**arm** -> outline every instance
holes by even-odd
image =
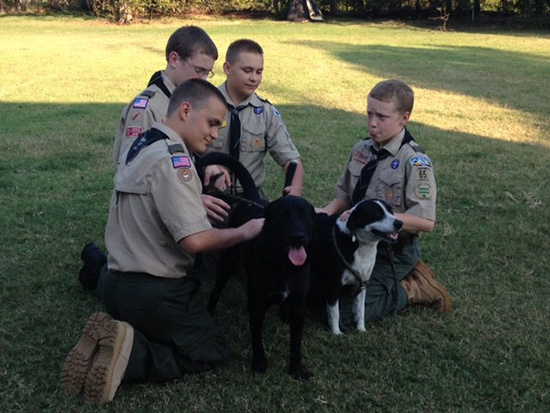
[[[426,218],[422,218],[417,216],[405,213],[395,213],[394,216],[403,222],[403,226],[402,231],[417,232],[425,232],[429,233],[433,231],[435,225],[435,221]]]
[[[228,217],[230,209],[230,205],[221,199],[207,194],[202,194],[201,197],[203,206],[207,213],[207,217],[211,224],[220,223],[224,221]]]
[[[230,247],[244,241],[250,240],[258,236],[264,223],[264,218],[250,220],[238,228],[218,229],[214,228],[187,236],[177,243],[188,252],[194,254],[204,252],[220,250]]]
[[[317,207],[316,212],[321,213],[325,213],[328,215],[332,215],[339,214],[349,209],[350,205],[345,201],[344,200],[335,198],[327,205],[323,208],[318,208]]]
[[[283,195],[289,195],[302,196],[303,184],[303,166],[301,161],[299,158],[294,160],[296,163],[296,169],[290,186],[285,187],[283,191]],[[293,161],[288,161],[284,166],[284,171],[286,176],[289,164]]]

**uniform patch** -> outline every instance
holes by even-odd
[[[394,193],[392,189],[388,187],[388,188],[385,189],[385,199],[388,204],[393,204],[394,197]]]
[[[428,180],[429,176],[429,172],[428,174],[429,169],[427,168],[420,168],[417,170],[418,174],[418,179],[421,180]]]
[[[370,160],[371,156],[370,152],[366,153],[366,154],[361,151],[362,150],[358,150],[354,152],[352,157],[353,159],[354,160],[362,164],[366,164]]]
[[[281,115],[279,111],[275,108],[274,107],[274,112],[275,116],[281,117]]]
[[[181,180],[185,182],[190,182],[193,176],[193,172],[189,169],[185,168],[180,168],[177,170],[178,178]]]
[[[189,157],[187,156],[174,156],[170,159],[172,159],[172,163],[174,168],[190,168],[191,166],[191,161]]]
[[[146,108],[148,104],[149,100],[144,98],[136,98],[133,103],[133,108],[142,109],[146,109]]]
[[[412,166],[414,166],[433,167],[429,158],[425,156],[416,156],[412,158],[409,161]]]
[[[399,167],[400,161],[398,159],[394,159],[391,164],[391,168],[395,170],[396,169]]]
[[[137,122],[140,117],[141,117],[141,113],[139,112],[137,112],[132,115],[131,119],[133,122]]]
[[[256,149],[258,149],[262,147],[262,139],[260,138],[255,138],[252,143],[253,147]]]
[[[420,183],[422,184],[418,184],[415,188],[415,194],[418,199],[431,199],[433,194],[433,192],[432,188],[429,184],[425,183]]]
[[[254,113],[258,115],[260,115],[264,111],[263,107],[255,107],[254,109]]]
[[[138,137],[141,133],[142,132],[142,128],[138,127],[128,127],[125,132],[125,136],[128,137],[134,138]]]

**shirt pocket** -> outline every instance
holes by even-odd
[[[353,160],[349,162],[348,166],[348,170],[351,176],[355,177],[357,179],[360,177],[361,171],[365,164],[363,164],[354,160]]]
[[[400,173],[394,170],[386,170],[379,175],[377,185],[377,197],[386,201],[389,205],[397,207],[402,206],[403,198],[403,185],[404,185],[402,177]]]
[[[256,123],[252,124],[245,124],[242,126],[241,147],[242,152],[261,152],[265,150],[265,142],[264,135],[265,137],[266,128],[264,124],[260,123]]]

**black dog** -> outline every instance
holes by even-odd
[[[229,219],[228,226],[235,227],[253,218],[264,217],[265,223],[259,236],[253,240],[223,251],[217,266],[216,275],[216,283],[208,304],[209,311],[213,313],[225,284],[242,260],[247,277],[248,310],[253,352],[252,370],[256,372],[265,372],[268,368],[262,339],[263,322],[267,309],[273,304],[285,301],[289,309],[290,333],[290,358],[289,373],[294,379],[307,380],[311,375],[303,369],[301,362],[301,346],[305,312],[306,298],[310,284],[310,269],[308,257],[308,248],[314,232],[315,211],[311,204],[301,197],[291,196],[284,196],[268,204],[262,201],[247,170],[237,161],[226,155],[213,153],[204,156],[200,161],[201,165],[218,164],[226,167],[234,173],[243,187],[245,194],[252,202],[243,201],[234,208]]]
[[[324,214],[317,214],[316,223],[317,233],[315,247],[311,256],[312,273],[316,283],[314,287],[315,293],[323,298],[326,303],[329,327],[334,334],[342,334],[339,325],[340,318],[339,309],[339,299],[344,287],[353,290],[353,310],[356,328],[360,331],[366,331],[364,318],[366,289],[375,263],[378,243],[382,241],[393,242],[397,241],[397,233],[402,227],[403,223],[394,216],[391,207],[385,202],[381,200],[365,200],[355,205],[345,220],[341,220],[338,216],[328,216]]]

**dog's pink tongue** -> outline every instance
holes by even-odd
[[[307,256],[306,252],[303,246],[299,246],[301,247],[291,247],[288,255],[289,259],[294,266],[299,266],[303,265],[306,260]]]

